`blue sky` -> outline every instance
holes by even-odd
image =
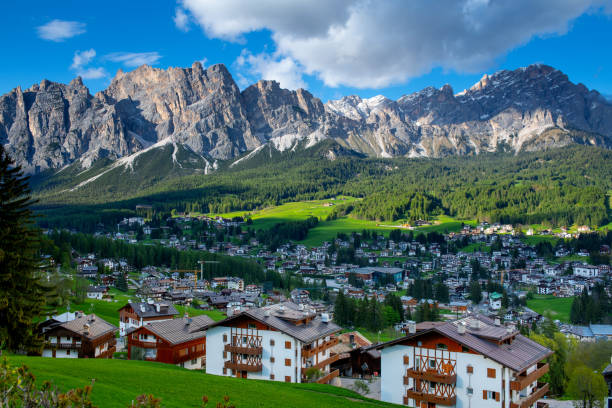
[[[563,71],[575,82],[579,82],[612,96],[612,22],[609,2],[592,0],[531,0],[516,7],[508,5],[503,8],[486,0],[452,0],[452,6],[436,8],[426,1],[403,2],[380,0],[376,5],[366,0],[339,0],[332,3],[313,0],[306,7],[291,2],[226,0],[222,3],[208,0],[155,1],[40,1],[3,3],[0,18],[0,33],[2,40],[2,62],[0,66],[0,95],[19,85],[25,89],[45,78],[66,83],[80,73],[92,93],[106,88],[118,69],[131,70],[141,61],[162,69],[171,66],[187,67],[199,59],[206,65],[225,63],[241,88],[260,79],[277,79],[286,87],[303,86],[324,101],[351,94],[367,97],[381,94],[394,99],[429,86],[441,87],[447,82],[458,92],[476,82],[483,74],[538,63],[551,65]],[[547,6],[559,11],[549,15]]]

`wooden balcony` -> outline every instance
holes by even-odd
[[[410,378],[435,382],[439,383],[450,384],[455,384],[457,378],[456,374],[448,375],[450,374],[441,373],[434,369],[422,371],[412,369],[408,369],[404,378],[404,384],[408,386],[408,379]]]
[[[254,372],[258,372],[262,371],[262,365],[261,363],[257,364],[253,364],[235,363],[231,361],[226,361],[224,364],[224,368],[229,369],[240,371]]]
[[[263,352],[263,347],[237,346],[229,344],[225,344],[224,351],[237,354],[257,355],[261,355]]]
[[[519,375],[515,380],[510,382],[510,389],[516,391],[522,390],[545,374],[549,371],[549,363],[538,363],[536,370],[529,374],[525,375]]]
[[[157,348],[157,342],[155,341],[152,342],[148,341],[141,341],[128,338],[127,343],[129,345],[134,346],[132,347],[149,348]]]
[[[67,342],[56,343],[46,342],[45,348],[58,349],[80,349],[81,345],[81,343],[77,343]]]
[[[192,360],[205,356],[206,353],[205,350],[199,350],[197,351],[188,353],[184,355],[178,355],[175,359],[175,364],[179,364],[186,361]]]
[[[331,347],[335,346],[339,342],[338,338],[331,338],[329,341],[325,342],[318,346],[313,348],[303,348],[302,351],[302,357],[307,358],[308,358],[317,354]]]
[[[549,389],[549,383],[538,383],[538,387],[528,396],[520,399],[518,403],[511,403],[509,408],[529,408],[548,393]]]
[[[326,384],[328,383],[334,378],[339,376],[339,370],[337,369],[333,371],[317,380],[316,379],[316,383],[322,384]]]
[[[322,369],[327,366],[335,362],[340,358],[340,354],[336,354],[328,358],[318,363],[319,364],[314,364],[313,366],[307,367],[302,368],[302,374],[306,374],[304,373],[309,369],[313,367],[320,369]]]
[[[404,398],[404,404],[408,406],[408,399],[414,399],[420,401],[428,402],[447,406],[451,406],[455,405],[456,401],[456,396],[441,396],[423,392],[416,391],[412,389],[407,389]]]

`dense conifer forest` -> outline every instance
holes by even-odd
[[[112,185],[88,184],[73,192],[55,193],[34,182],[38,197],[44,205],[38,208],[47,216],[40,222],[44,226],[74,227],[84,231],[91,230],[97,222],[112,223],[134,210],[136,204],[152,204],[158,212],[189,211],[220,213],[241,210],[249,211],[293,201],[321,199],[344,195],[362,198],[360,202],[335,209],[333,216],[350,214],[357,218],[385,221],[427,219],[443,213],[462,219],[476,219],[494,222],[548,225],[552,226],[579,225],[601,226],[609,222],[610,192],[612,188],[612,151],[605,149],[582,146],[573,146],[541,152],[530,152],[518,154],[494,153],[468,157],[450,157],[438,159],[371,159],[348,154],[329,161],[322,153],[329,147],[325,142],[316,147],[317,151],[307,150],[286,153],[267,160],[256,158],[232,167],[227,166],[210,175],[192,175],[163,181],[146,188],[131,184],[129,175],[116,179]],[[119,195],[131,198],[118,201]]]

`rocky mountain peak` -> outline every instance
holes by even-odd
[[[0,97],[0,141],[27,171],[34,172],[62,167],[78,160],[85,167],[100,157],[121,158],[156,146],[183,145],[190,151],[209,159],[232,159],[268,143],[280,150],[297,147],[299,141],[306,140],[305,147],[327,138],[337,141],[342,147],[375,156],[442,156],[452,154],[468,154],[494,150],[501,142],[517,151],[576,143],[586,143],[612,147],[612,105],[596,91],[588,90],[584,85],[572,83],[566,75],[552,67],[538,64],[510,71],[504,70],[482,77],[474,86],[456,95],[448,83],[440,88],[428,87],[394,101],[379,95],[369,98],[350,95],[324,104],[305,89],[292,90],[282,89],[277,81],[260,81],[241,92],[226,67],[220,63],[205,68],[197,61],[191,67],[160,69],[145,65],[129,72],[118,71],[108,88],[92,97],[79,76],[66,85],[44,80],[24,91],[18,88]]]

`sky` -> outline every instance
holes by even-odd
[[[612,0],[311,0],[307,1],[273,0],[118,0],[41,0],[24,2],[3,2],[0,15],[0,95],[20,85],[24,90],[44,79],[67,83],[79,74],[93,94],[107,87],[118,69],[129,71],[144,63],[159,68],[191,66],[195,60],[206,66],[218,63],[226,64],[241,90],[261,79],[277,80],[285,88],[305,88],[324,101],[354,94],[365,98],[381,94],[394,99],[430,86],[439,87],[449,83],[457,93],[477,82],[483,74],[540,63],[551,65],[567,74],[571,79],[612,98]]]

